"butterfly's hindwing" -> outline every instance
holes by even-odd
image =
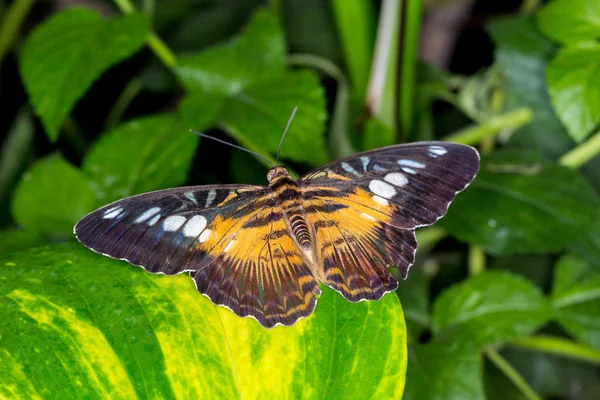
[[[348,300],[378,299],[385,293],[396,289],[397,283],[386,267],[398,268],[405,279],[413,261],[417,245],[414,232],[414,228],[432,224],[445,214],[453,198],[471,182],[479,169],[479,156],[476,150],[468,146],[437,142],[427,142],[414,144],[393,146],[367,152],[332,163],[309,173],[300,179],[300,183],[316,236],[316,248],[319,258],[320,278],[324,283],[338,291]]]
[[[313,203],[320,204],[319,198],[308,198],[306,204],[313,204],[309,218],[313,225],[316,241],[316,248],[321,282],[342,294],[348,301],[375,300],[381,298],[384,294],[397,288],[398,283],[387,268],[391,266],[398,268],[405,277],[409,267],[413,263],[416,246],[414,231],[399,229],[372,218],[352,207],[317,207]]]

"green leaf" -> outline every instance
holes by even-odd
[[[349,303],[332,290],[324,290],[314,315],[290,327],[263,328],[255,320],[238,317],[225,308],[213,305],[207,298],[198,294],[192,281],[186,276],[154,276],[124,263],[100,256],[75,243],[45,247],[0,259],[0,317],[3,323],[0,329],[0,374],[4,377],[0,386],[0,397],[15,397],[106,398],[294,398],[311,399],[334,398],[401,398],[406,364],[406,333],[401,309],[397,297],[391,294],[376,302]]]
[[[578,172],[561,166],[543,164],[529,153],[496,153],[483,158],[480,172],[467,191],[458,196],[450,208],[447,216],[440,222],[451,234],[464,241],[483,246],[493,254],[508,254],[521,252],[556,252],[592,234],[592,223],[600,203],[598,196],[588,182],[582,178]]]
[[[84,159],[83,170],[90,178],[97,196],[102,203],[110,202],[126,196],[150,191],[178,186],[184,183],[198,144],[199,137],[183,128],[174,114],[164,114],[132,120],[104,134]]]
[[[189,90],[200,90],[205,92],[232,95],[238,94],[244,87],[250,83],[261,80],[269,80],[272,75],[282,73],[284,65],[285,47],[284,39],[276,18],[271,12],[264,9],[255,13],[249,23],[242,32],[240,36],[223,45],[213,47],[196,55],[183,56],[179,59],[175,71],[182,84]]]
[[[533,120],[511,137],[510,145],[527,149],[538,148],[552,156],[558,157],[571,148],[573,143],[554,111],[550,102],[545,76],[546,66],[554,54],[556,46],[542,35],[536,28],[533,19],[528,16],[521,15],[497,19],[486,27],[496,47],[495,54],[496,62],[506,81],[508,109],[526,106],[533,111]]]
[[[580,142],[585,139],[600,122],[600,44],[593,42],[584,42],[575,44],[562,48],[548,66],[546,73],[552,103],[556,112],[574,140]]]
[[[82,217],[92,210],[94,206],[94,194],[86,177],[77,169],[57,155],[53,155],[36,162],[23,176],[13,196],[12,203],[12,214],[17,223],[27,230],[52,235],[58,235],[71,237],[75,223]]]
[[[460,333],[460,338],[482,345],[504,341],[526,336],[532,333],[538,328],[550,317],[551,311],[549,304],[539,289],[525,279],[517,275],[496,271],[487,271],[458,284],[452,286],[437,297],[433,309],[434,328],[438,331],[453,329]]]
[[[0,254],[10,253],[27,249],[42,245],[46,243],[43,237],[39,233],[35,232],[26,231],[18,229],[2,229],[0,232]]]
[[[99,76],[110,67],[131,55],[141,48],[145,41],[148,31],[146,20],[141,14],[104,20],[96,12],[82,8],[72,8],[56,15],[39,25],[26,41],[21,57],[21,75],[35,111],[40,117],[50,140],[56,140],[63,121],[75,104]]]
[[[563,327],[583,343],[600,350],[600,321],[598,317],[600,313],[600,272],[583,259],[574,255],[568,254],[559,260],[556,267],[552,299],[553,305],[555,309],[556,317]]]
[[[284,70],[284,40],[275,17],[270,13],[264,10],[256,13],[240,37],[224,45],[213,48],[196,55],[181,58],[176,69],[176,73],[181,82],[190,92],[180,106],[180,113],[185,123],[197,129],[203,129],[215,124],[225,129],[246,147],[263,155],[275,154],[282,134],[293,108],[297,106],[299,110],[286,137],[280,156],[296,161],[318,166],[328,161],[323,134],[326,116],[324,92],[317,75],[310,70],[288,71]]]
[[[582,41],[593,39],[600,37],[600,3],[595,0],[554,0],[549,2],[541,9],[537,15],[537,19],[538,25],[544,34],[558,42],[567,43]]]
[[[411,348],[409,359],[405,393],[402,400],[419,400],[423,399],[432,400],[485,400],[481,375],[482,361],[476,346],[466,341],[458,340],[454,334],[449,333],[435,338],[430,343]]]
[[[281,158],[307,163],[311,165],[322,165],[328,161],[323,133],[326,117],[324,91],[320,85],[316,74],[308,70],[287,73],[267,83],[252,86],[243,94],[230,99],[221,111],[220,124],[245,146],[252,149],[261,149],[263,154],[267,151],[272,154],[276,153],[281,138],[294,106],[299,108],[290,126],[281,149]]]

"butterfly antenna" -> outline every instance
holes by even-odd
[[[255,152],[245,148],[214,137],[194,130],[190,130],[191,132],[196,134],[202,137],[208,138],[223,144],[228,145],[237,149],[247,152],[256,156],[260,158],[272,166],[274,166],[275,165],[271,161],[259,154]]]
[[[283,133],[277,150],[277,154],[276,165],[279,165],[280,155],[280,151],[283,141],[288,130],[295,115],[298,108],[299,107],[294,107],[294,108]]]

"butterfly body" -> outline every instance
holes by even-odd
[[[76,225],[75,234],[82,243],[93,250],[117,259],[124,259],[153,273],[174,274],[188,271],[198,290],[217,304],[228,307],[240,316],[252,316],[264,326],[290,325],[313,312],[320,292],[319,281],[337,291],[349,301],[375,300],[396,289],[398,283],[388,268],[395,267],[405,279],[416,252],[415,228],[431,224],[444,215],[455,195],[469,184],[479,169],[479,155],[472,147],[440,142],[425,142],[377,149],[331,163],[294,180],[283,166],[272,167],[267,176],[268,186],[240,185],[216,185],[177,188],[142,194],[117,201],[91,213]]]

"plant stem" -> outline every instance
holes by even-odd
[[[485,270],[486,261],[484,249],[480,246],[469,246],[469,259],[468,263],[469,269],[469,274],[472,276],[478,275]]]
[[[598,131],[590,138],[585,142],[579,145],[562,156],[558,162],[562,165],[571,168],[578,168],[589,161],[600,153],[600,131]]]
[[[81,130],[74,119],[68,115],[63,124],[63,128],[64,136],[67,140],[74,148],[80,155],[84,155],[88,147],[88,144],[84,136],[82,135]]]
[[[520,8],[520,12],[525,13],[534,13],[541,5],[541,0],[523,0],[523,1]]]
[[[551,354],[600,365],[600,351],[584,345],[559,337],[546,336],[540,335],[519,339],[513,342],[509,343],[510,346],[539,351]]]
[[[11,47],[17,36],[24,19],[25,19],[34,3],[34,0],[16,0],[5,13],[0,25],[0,66],[4,57]]]
[[[526,107],[522,107],[502,115],[494,116],[482,123],[458,131],[446,137],[445,140],[464,144],[474,145],[486,138],[495,136],[503,130],[508,128],[515,129],[530,122],[533,116],[533,114],[530,109]]]
[[[422,11],[423,5],[421,0],[404,0],[405,10],[401,24],[401,47],[398,64],[399,70],[399,79],[397,83],[399,96],[399,121],[400,135],[406,137],[412,130],[415,99],[416,73],[419,37],[421,27]]]
[[[375,19],[373,6],[370,1],[363,1],[331,0],[331,6],[342,48],[343,48],[344,57],[348,70],[349,77],[355,96],[361,101],[364,99],[369,77],[369,69],[373,53],[374,31],[375,33],[374,18]]]
[[[111,128],[115,127],[120,121],[125,111],[135,97],[139,94],[143,87],[142,81],[138,78],[133,78],[135,79],[130,80],[121,93],[119,97],[112,108],[107,118],[105,123],[106,127]]]
[[[176,65],[176,57],[172,51],[168,47],[154,32],[148,32],[147,44],[152,50],[155,54],[167,67],[172,68]],[[114,0],[115,3],[123,13],[123,14],[128,15],[132,14],[136,12],[135,8],[129,0]]]
[[[531,387],[519,373],[494,349],[489,348],[485,350],[485,352],[488,358],[497,368],[503,372],[506,376],[520,391],[528,400],[541,400],[541,398]]]
[[[349,136],[349,129],[350,89],[346,78],[343,72],[333,63],[327,59],[309,54],[296,54],[288,57],[287,62],[292,65],[297,65],[308,66],[321,71],[334,78],[337,82],[337,87],[336,100],[330,124],[330,133],[328,141],[328,146],[330,154],[335,158],[340,158],[348,156],[355,152]]]
[[[395,84],[395,79],[397,79],[395,68],[389,68],[395,66],[395,48],[394,44],[397,43],[397,31],[400,12],[400,0],[383,0],[381,8],[373,59],[365,101],[365,105],[369,115],[378,119],[386,125],[392,128],[396,126],[395,116],[396,112],[396,102],[394,90]]]

